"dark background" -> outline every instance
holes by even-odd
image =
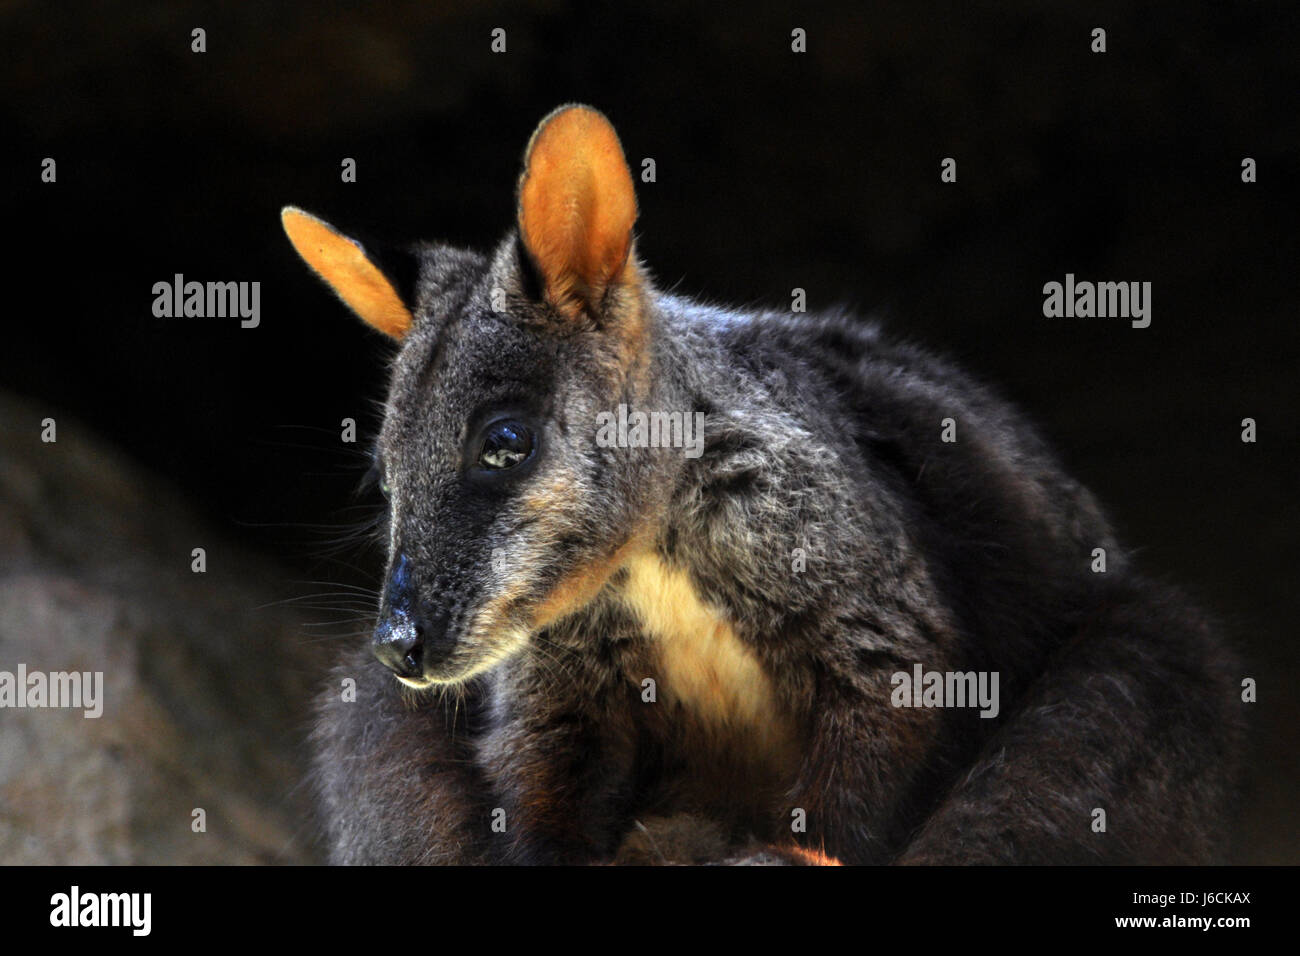
[[[792,287],[807,288],[811,309],[848,303],[956,359],[1032,414],[1074,472],[1097,493],[1147,568],[1177,580],[1227,621],[1261,687],[1239,861],[1296,862],[1296,540],[1297,202],[1298,35],[1294,2],[1064,6],[1046,3],[823,3],[814,14],[772,2],[737,8],[691,2],[619,5],[402,2],[337,6],[271,3],[0,4],[0,219],[8,236],[0,385],[47,414],[81,420],[182,490],[198,509],[283,567],[287,594],[300,579],[374,583],[377,556],[361,550],[328,555],[330,544],[375,502],[353,495],[384,388],[385,341],[349,316],[299,262],[279,228],[278,208],[292,202],[347,228],[396,240],[437,238],[485,248],[510,226],[521,150],[536,122],[557,104],[576,99],[602,108],[617,126],[631,165],[653,156],[659,181],[640,185],[639,251],[663,285],[721,302],[787,306]],[[1140,331],[1121,319],[1044,319],[1041,286],[1070,272],[1081,279],[1153,282],[1152,326]],[[152,285],[181,272],[188,280],[261,281],[261,327],[245,331],[236,319],[154,319]],[[339,420],[351,416],[363,425],[356,447],[339,442]],[[957,158],[958,183],[940,183],[940,159]],[[1089,52],[1092,27],[1107,28],[1108,53]],[[39,182],[44,156],[58,160],[58,184]],[[1240,420],[1258,420],[1258,444],[1240,442]],[[792,28],[808,30],[808,53],[790,52]],[[207,29],[207,53],[190,52],[190,29]],[[492,28],[507,30],[508,53],[490,52]],[[357,159],[358,182],[340,182],[342,158]],[[1258,183],[1241,183],[1244,156],[1258,161]]]

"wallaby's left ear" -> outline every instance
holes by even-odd
[[[413,324],[413,316],[392,282],[375,263],[360,243],[340,233],[327,223],[295,207],[285,207],[281,212],[282,225],[295,249],[304,260],[360,318],[379,331],[395,339],[401,340]]]
[[[632,244],[632,228],[638,215],[634,186],[617,134],[605,116],[588,106],[572,105],[557,109],[543,120],[529,142],[518,187],[518,223],[523,243],[541,275],[546,299],[565,316],[574,317],[583,309],[596,314],[607,289],[625,278]]]

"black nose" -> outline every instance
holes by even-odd
[[[375,629],[373,650],[377,658],[398,676],[417,680],[423,678],[423,650],[424,636],[423,629],[403,613],[395,611]]]
[[[423,677],[423,645],[425,634],[412,613],[415,597],[410,562],[405,554],[399,553],[392,565],[381,608],[381,617],[374,632],[372,650],[382,663],[400,677],[418,679]]]
[[[453,650],[447,639],[448,622],[446,614],[439,608],[426,605],[420,601],[412,563],[405,555],[398,553],[392,567],[381,606],[381,618],[375,630],[372,648],[377,658],[387,667],[400,677],[417,681],[426,677],[426,670],[438,666]]]

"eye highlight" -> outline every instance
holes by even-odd
[[[521,423],[510,418],[491,423],[484,431],[482,443],[476,461],[477,467],[487,471],[500,471],[516,467],[529,459],[534,452],[535,442],[531,430]]]

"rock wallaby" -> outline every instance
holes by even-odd
[[[431,242],[398,252],[367,247],[293,206],[281,215],[292,246],[353,312],[397,344],[375,461],[387,506],[387,569],[372,642],[346,650],[317,710],[315,768],[331,856],[338,863],[784,862],[789,863],[1188,863],[1222,859],[1241,732],[1239,670],[1212,624],[1177,592],[1136,570],[1091,494],[1065,474],[1036,430],[991,391],[949,364],[850,315],[730,310],[663,293],[636,253],[634,183],[614,129],[599,111],[571,104],[547,115],[528,143],[517,188],[517,223],[488,255]]]

